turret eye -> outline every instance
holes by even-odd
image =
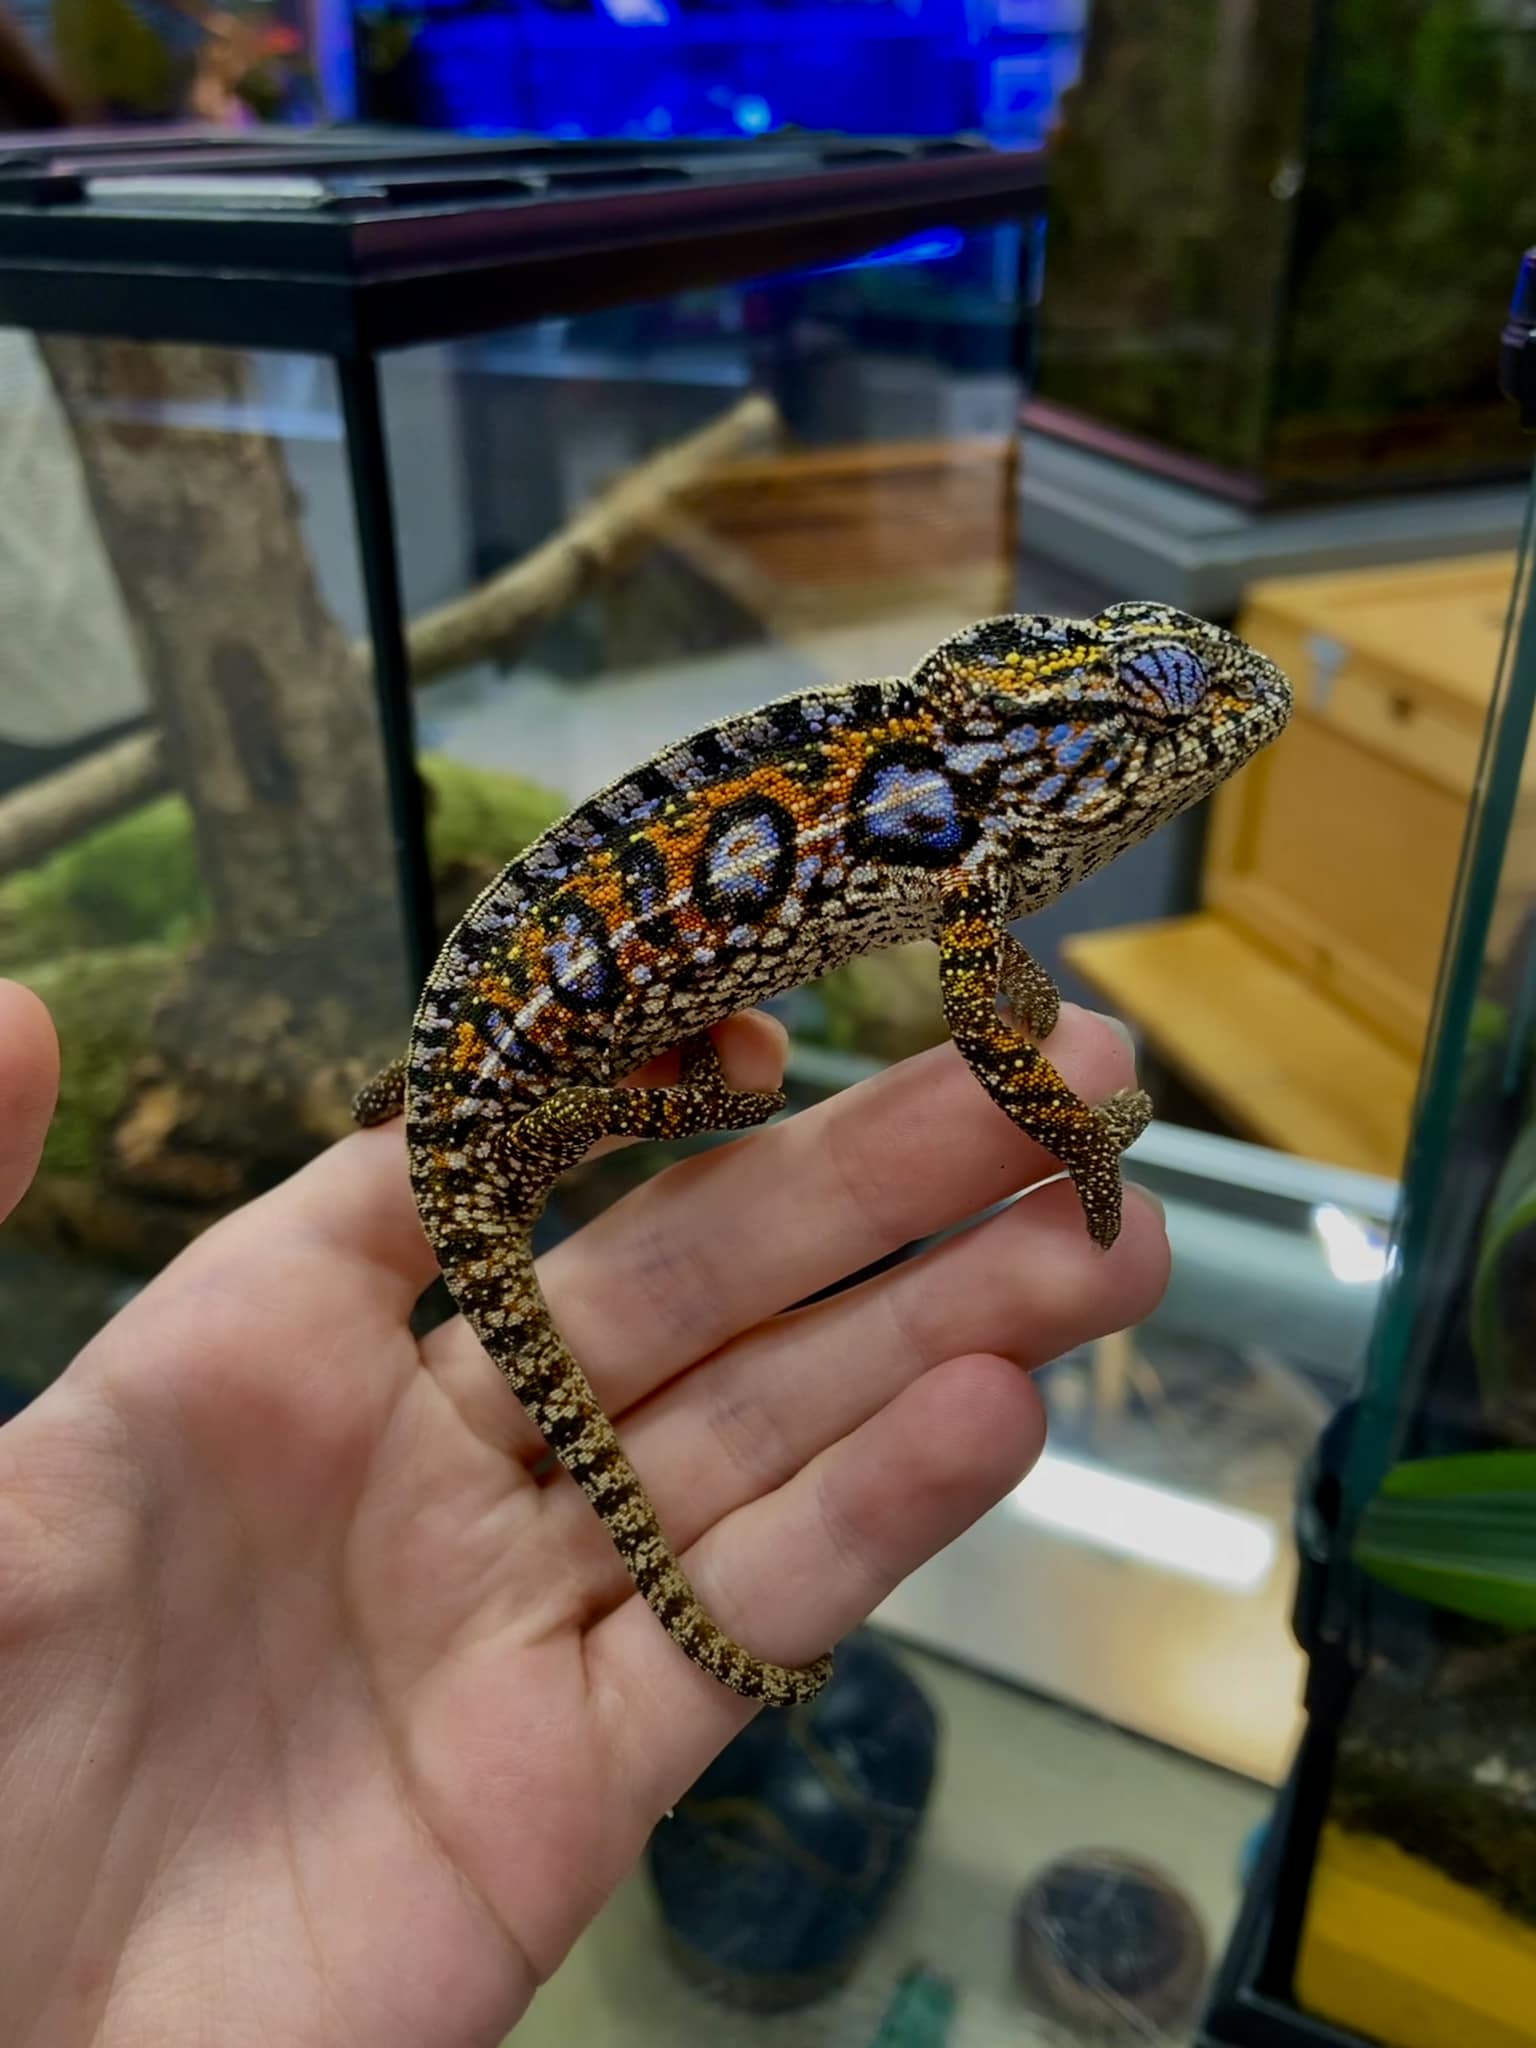
[[[1197,709],[1209,685],[1203,663],[1185,646],[1173,643],[1154,646],[1127,658],[1120,666],[1120,677],[1131,694],[1153,709],[1179,714]]]

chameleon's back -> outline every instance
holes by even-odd
[[[930,930],[933,892],[922,882],[960,855],[977,831],[908,681],[862,683],[791,698],[702,730],[587,801],[543,835],[479,897],[446,947],[420,1004],[412,1055],[412,1088],[423,1117],[441,1090],[496,1106],[477,1114],[502,1115],[571,1080],[616,1080],[654,1054],[770,995],[814,979],[850,957]]]

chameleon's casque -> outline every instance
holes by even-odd
[[[783,1106],[781,1096],[732,1091],[704,1033],[732,1013],[875,949],[923,936],[938,941],[942,1004],[953,1040],[992,1099],[1069,1170],[1094,1240],[1108,1247],[1120,1229],[1120,1155],[1151,1115],[1146,1096],[1131,1092],[1096,1107],[1077,1099],[1037,1047],[1057,1018],[1057,991],[1007,928],[1205,796],[1286,725],[1291,691],[1275,666],[1226,631],[1160,605],[1132,602],[1079,622],[1023,614],[984,621],[946,641],[907,678],[862,682],[788,697],[679,741],[554,824],[482,893],[445,944],[417,1010],[409,1053],[358,1097],[358,1120],[375,1123],[405,1110],[414,1195],[452,1295],[551,1447],[599,1512],[641,1593],[685,1653],[735,1691],[781,1704],[810,1697],[829,1675],[829,1659],[800,1671],[761,1662],[726,1637],[697,1602],[612,1427],[549,1319],[528,1238],[557,1176],[605,1135],[664,1137],[754,1126]],[[656,1052],[682,1047],[679,1083],[643,1091],[615,1086]]]

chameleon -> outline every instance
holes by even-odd
[[[1205,797],[1286,726],[1291,688],[1272,662],[1226,630],[1160,604],[1136,601],[1078,620],[1020,613],[985,619],[947,638],[906,676],[811,688],[701,728],[590,797],[530,844],[481,892],[447,938],[418,1000],[407,1051],[356,1095],[353,1117],[368,1126],[404,1115],[412,1196],[453,1300],[555,1456],[593,1505],[644,1601],[682,1652],[726,1687],[749,1700],[786,1707],[812,1698],[831,1674],[831,1655],[795,1668],[758,1659],[714,1622],[685,1576],[613,1425],[553,1324],[537,1277],[530,1236],[560,1175],[605,1137],[658,1140],[757,1127],[785,1108],[784,1094],[729,1086],[708,1030],[735,1012],[818,978],[853,956],[919,938],[936,941],[942,1010],[950,1037],[988,1097],[1066,1170],[1095,1244],[1112,1246],[1121,1225],[1121,1158],[1153,1114],[1139,1089],[1091,1105],[1077,1097],[1040,1048],[1058,1019],[1059,991],[1010,928]],[[656,1054],[678,1050],[678,1081],[649,1087],[619,1085]]]

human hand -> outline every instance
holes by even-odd
[[[503,1382],[458,1320],[417,1341],[408,1321],[436,1266],[413,1213],[399,1123],[348,1138],[178,1257],[0,1437],[0,2037],[12,2048],[199,2043],[451,2048],[499,2041],[642,1850],[650,1829],[754,1712],[682,1656],[637,1597],[594,1514],[566,1478],[535,1476],[542,1447]],[[1026,1368],[1147,1314],[1166,1280],[1166,1242],[1154,1204],[1133,1194],[1112,1252],[1090,1245],[1072,1188],[1060,1182],[852,1290],[785,1314],[788,1305],[1041,1179],[1054,1165],[1006,1122],[948,1047],[905,1063],[797,1117],[667,1169],[550,1253],[540,1272],[553,1313],[629,1447],[683,1563],[711,1611],[757,1655],[802,1663],[862,1621],[896,1584],[1012,1488],[1039,1454],[1045,1423]],[[0,982],[0,1215],[25,1191],[52,1108],[57,1054],[42,1005]],[[1103,1022],[1069,1008],[1051,1042],[1052,1060],[1091,1099],[1131,1081],[1129,1054]],[[718,1035],[735,1086],[775,1087],[784,1055],[777,1025],[749,1014]]]

